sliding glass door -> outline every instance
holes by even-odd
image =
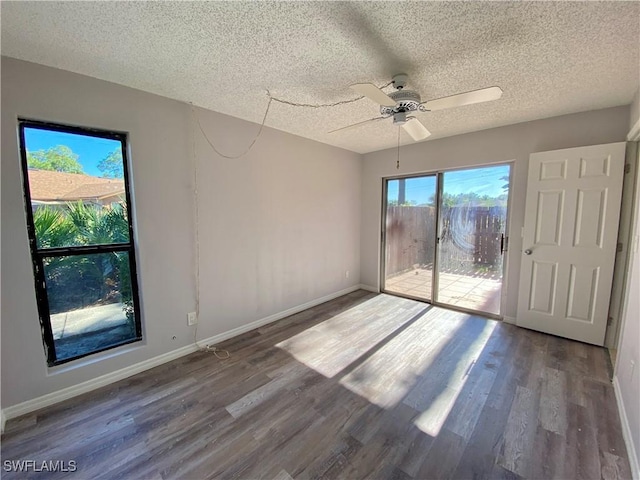
[[[383,291],[460,309],[500,315],[504,259],[507,242],[506,232],[510,174],[510,164],[448,171],[429,175],[389,179],[385,180],[385,192],[383,240]]]
[[[455,307],[499,315],[502,286],[510,170],[509,164],[489,167],[450,171],[441,174],[441,192],[439,214],[439,228],[437,282],[437,302]]]
[[[386,180],[385,226],[383,290],[388,292],[425,300],[432,300],[437,214],[436,209],[437,175],[426,175],[426,176],[392,179]]]

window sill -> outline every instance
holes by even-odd
[[[112,358],[126,354],[140,349],[146,347],[146,340],[142,340],[127,344],[92,355],[73,360],[63,364],[49,367],[48,366],[46,376],[53,376],[89,366],[103,361]]]

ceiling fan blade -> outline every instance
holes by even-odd
[[[421,122],[415,117],[410,117],[402,126],[407,133],[416,141],[424,140],[431,135],[431,134]]]
[[[387,117],[377,117],[370,119],[350,125],[336,129],[332,131],[331,131],[327,133],[332,133],[357,127],[366,123],[372,122],[374,121],[389,118]]]
[[[351,89],[360,94],[383,106],[392,107],[396,106],[396,102],[376,86],[372,84],[368,83],[362,84],[355,84],[350,86]]]
[[[423,103],[426,110],[432,111],[445,109],[472,104],[496,100],[501,97],[503,92],[501,88],[497,86],[490,87],[463,93],[428,101]]]

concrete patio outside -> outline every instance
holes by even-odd
[[[54,339],[65,338],[77,335],[106,329],[127,324],[128,320],[124,311],[122,303],[113,303],[111,304],[88,307],[61,313],[51,315],[51,323]]]
[[[116,345],[133,340],[136,336],[131,322],[127,317],[122,303],[112,303],[114,304],[92,306],[51,315],[51,323],[57,360],[65,360],[101,350],[109,346]]]
[[[437,300],[440,303],[467,309],[500,315],[500,302],[502,281],[498,275],[490,276],[479,274],[440,273]],[[420,267],[394,276],[386,279],[384,291],[431,300],[432,282],[432,269]]]

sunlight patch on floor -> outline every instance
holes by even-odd
[[[350,366],[366,353],[406,324],[429,308],[428,305],[405,299],[399,305],[398,298],[379,295],[345,311],[339,313],[327,320],[281,342],[276,345],[290,354],[298,361],[328,378],[332,378]]]
[[[413,422],[421,431],[432,436],[437,436],[448,417],[469,376],[469,372],[474,366],[481,353],[488,341],[497,323],[496,321],[487,321],[486,325],[481,332],[466,350],[459,353],[457,363],[450,375],[446,385],[439,394],[435,392],[425,405],[416,405],[421,413]],[[404,401],[408,404],[412,403],[411,394]],[[426,378],[429,379],[429,372],[426,372]]]
[[[383,345],[361,364],[357,366],[340,380],[341,385],[371,402],[383,408],[391,408],[399,403],[415,384],[422,371],[429,367],[431,359],[424,355],[428,340],[425,336],[425,326],[432,323],[429,311],[425,316],[408,327]],[[402,362],[397,361],[399,355],[404,357]]]
[[[329,378],[336,378],[342,386],[381,408],[390,409],[402,403],[418,412],[413,423],[422,431],[432,436],[437,436],[455,404],[475,364],[497,325],[496,321],[434,307],[410,300],[383,295],[379,295],[276,344],[302,364]]]
[[[420,412],[430,409],[432,403],[441,396],[447,397],[446,388],[455,389],[449,396],[456,397],[462,382],[466,379],[469,367],[477,357],[491,334],[496,322],[472,317],[464,314],[454,314],[442,309],[433,309],[417,322],[392,339],[363,363],[341,379],[340,383],[348,389],[382,408],[392,408],[402,401],[409,406]],[[470,338],[465,342],[458,338],[458,331],[469,322],[476,325],[477,337]],[[427,429],[431,418],[428,413],[421,422]],[[397,361],[398,356],[402,356],[402,361]]]

